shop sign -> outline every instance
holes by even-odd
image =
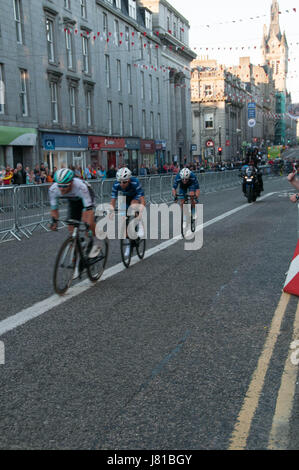
[[[126,139],[125,140],[125,149],[130,150],[140,150],[140,139],[136,139],[132,138],[133,139],[128,138]]]
[[[66,134],[52,134],[42,134],[43,149],[45,150],[72,149],[70,150],[78,149],[80,150],[88,148],[88,140],[87,136],[80,135]],[[54,148],[49,148],[51,146]]]
[[[141,140],[141,153],[147,154],[151,154],[155,153],[156,148],[155,147],[155,141],[147,141],[143,140],[142,142]]]
[[[119,138],[108,137],[94,136],[90,136],[88,139],[89,148],[93,150],[123,150],[125,147],[125,139]]]
[[[156,150],[165,150],[166,148],[166,141],[164,140],[156,140],[155,143]]]

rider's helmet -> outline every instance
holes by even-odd
[[[67,168],[63,168],[55,172],[54,179],[54,181],[58,183],[58,185],[70,185],[74,177],[74,172],[71,170]]]
[[[190,178],[191,174],[191,171],[187,168],[183,168],[180,172],[180,176],[182,180],[186,180]]]
[[[117,181],[121,182],[125,182],[129,180],[130,179],[132,175],[131,171],[127,168],[126,167],[118,170],[116,175]]]

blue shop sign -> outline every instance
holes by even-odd
[[[156,149],[157,150],[165,150],[166,148],[166,140],[157,140],[155,141]]]
[[[76,150],[88,149],[88,138],[87,136],[68,134],[42,134],[43,149],[48,150]]]
[[[256,103],[252,102],[250,103],[248,103],[248,119],[255,119],[256,117]]]

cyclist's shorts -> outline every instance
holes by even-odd
[[[77,199],[79,200],[69,200],[68,215],[68,219],[71,219],[81,221],[82,214],[84,207],[81,199]]]
[[[184,199],[188,193],[189,192],[193,192],[195,193],[197,189],[195,186],[190,186],[189,188],[185,189],[184,189],[180,187],[178,195],[179,200],[180,199]]]
[[[133,200],[136,200],[139,204],[141,199],[136,196],[126,196],[126,200],[124,205],[123,203],[119,208],[119,211],[125,213],[121,215],[125,215],[125,214],[127,210],[130,206]]]

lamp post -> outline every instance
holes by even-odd
[[[220,150],[222,147],[221,142],[221,126],[219,126],[219,138],[218,136],[219,142],[219,146]],[[218,150],[219,160],[221,163],[221,157],[222,151],[221,149],[219,152]]]

